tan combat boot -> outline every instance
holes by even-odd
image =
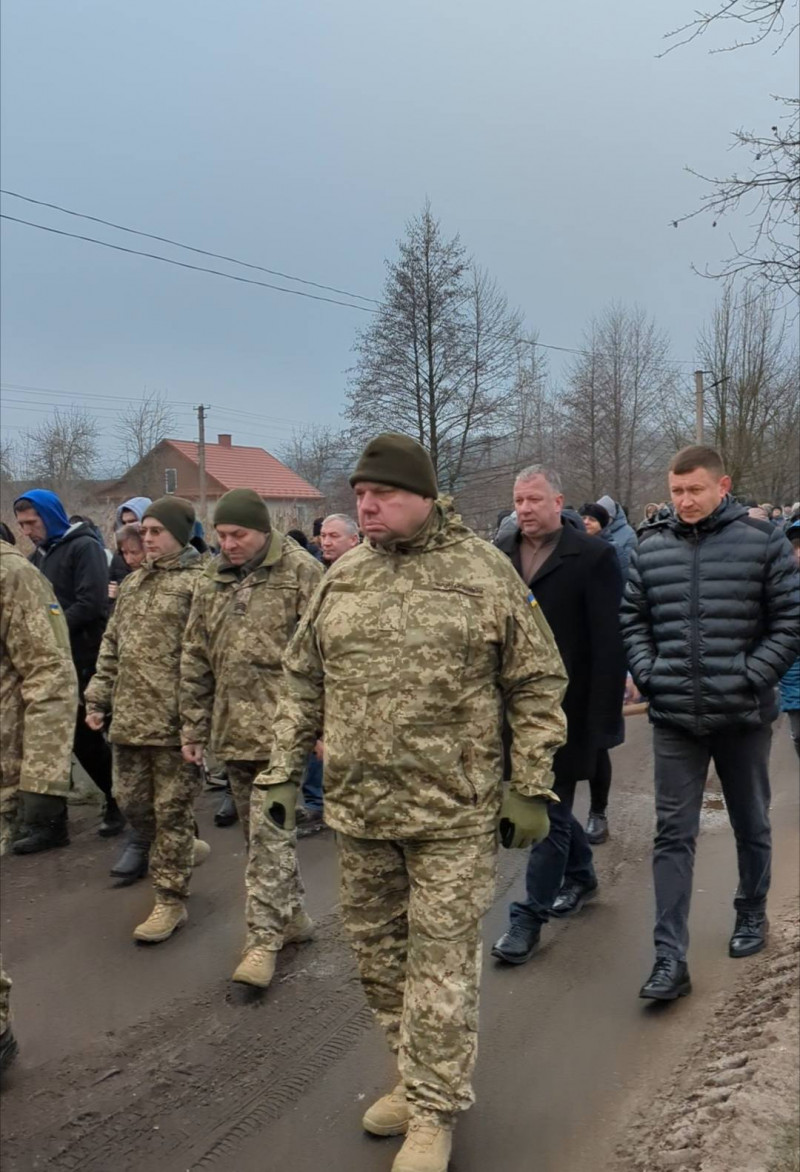
[[[274,975],[277,955],[277,951],[262,945],[257,945],[247,951],[232,976],[234,982],[247,984],[260,988],[268,987]]]
[[[368,1108],[362,1119],[362,1125],[365,1131],[375,1136],[391,1136],[405,1134],[409,1124],[410,1114],[404,1083],[399,1083],[392,1091],[380,1098]]]
[[[452,1128],[429,1119],[415,1117],[410,1120],[405,1141],[392,1166],[392,1172],[447,1172],[452,1146]]]
[[[300,909],[293,915],[284,932],[284,944],[305,942],[312,939],[315,931],[315,924],[308,914],[304,909]]]
[[[192,865],[195,869],[204,863],[210,855],[211,851],[210,845],[203,840],[195,837],[193,845],[193,854]]]
[[[158,943],[166,940],[188,920],[188,913],[185,905],[182,901],[164,902],[157,898],[154,908],[147,920],[135,928],[133,935],[135,940],[148,943]]]

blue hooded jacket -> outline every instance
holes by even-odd
[[[22,494],[14,503],[15,509],[20,502],[25,501],[32,505],[45,525],[47,536],[44,545],[60,539],[71,526],[62,502],[56,494],[48,490],[42,489],[33,489]]]
[[[143,497],[134,497],[123,502],[116,510],[115,527],[118,528],[122,525],[121,519],[121,515],[124,510],[131,511],[136,515],[137,521],[141,522],[145,511],[152,503],[151,498]]]

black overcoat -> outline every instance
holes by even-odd
[[[563,705],[568,727],[566,744],[557,752],[554,762],[556,779],[571,781],[590,778],[594,773],[598,749],[612,747],[624,741],[624,724],[621,716],[626,674],[626,662],[619,620],[623,581],[614,547],[576,528],[567,519],[555,550],[528,584],[552,630],[569,678]],[[498,547],[509,556],[521,576],[520,531],[498,540]]]

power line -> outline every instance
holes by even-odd
[[[342,289],[299,277],[255,263],[245,261],[223,254],[182,243],[168,237],[147,232],[116,223],[99,217],[84,213],[53,203],[32,198],[7,189],[0,189],[1,193],[31,204],[52,209],[71,216],[107,226],[119,231],[164,243],[201,255],[235,264],[272,275],[345,296],[378,304],[375,298],[365,296]]]
[[[126,247],[81,234],[69,232],[64,230],[30,221],[0,212],[0,219],[20,224],[53,234],[95,244],[116,251],[143,257],[192,271],[203,272],[237,282],[261,287],[295,296],[338,305],[370,313],[377,313],[376,309],[277,285],[203,266],[197,265],[141,250]]]

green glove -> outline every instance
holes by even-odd
[[[549,833],[550,825],[546,797],[527,797],[510,788],[505,791],[500,813],[499,830],[501,844],[506,848],[526,848],[545,839]]]
[[[290,832],[296,828],[295,812],[296,808],[297,786],[292,781],[265,787],[264,799],[266,812],[276,826]]]

